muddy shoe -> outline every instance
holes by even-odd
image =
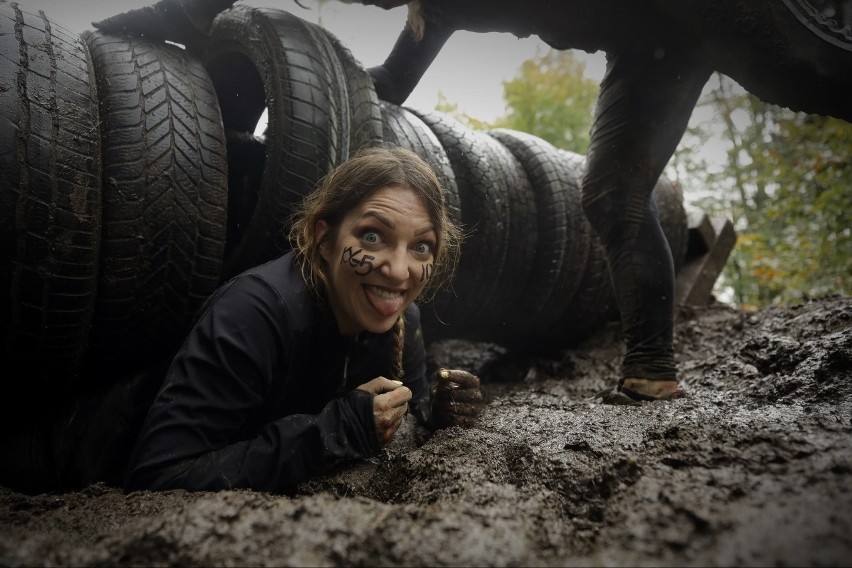
[[[637,406],[642,405],[640,401],[631,397],[620,391],[618,387],[611,387],[599,392],[592,397],[592,401],[599,404],[624,405],[628,405]]]
[[[623,386],[616,386],[604,390],[596,394],[592,399],[595,403],[618,405],[628,405],[637,406],[642,404],[642,401],[661,401],[674,400],[687,397],[685,391],[678,388],[667,395],[663,397],[652,397]]]

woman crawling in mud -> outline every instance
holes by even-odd
[[[213,490],[243,488],[281,492],[346,460],[372,456],[391,441],[408,410],[424,426],[469,425],[483,405],[478,378],[461,370],[440,370],[432,388],[427,380],[424,344],[416,299],[436,289],[451,276],[458,253],[459,233],[447,216],[441,187],[432,169],[416,155],[403,149],[370,149],[359,154],[330,173],[302,203],[289,233],[293,251],[231,279],[212,296],[167,373],[164,383],[147,417],[130,460],[125,486],[127,490],[162,489]]]

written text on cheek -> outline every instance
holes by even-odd
[[[364,249],[360,249],[353,251],[353,247],[348,247],[342,252],[341,264],[347,264],[355,269],[354,272],[360,276],[368,275],[374,268],[372,262],[375,258],[374,256],[363,254],[359,259],[358,255],[362,253]]]

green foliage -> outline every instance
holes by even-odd
[[[794,112],[763,102],[739,89],[730,79],[721,77],[701,103],[714,111],[714,120],[695,126],[676,155],[674,166],[695,194],[701,186],[704,195],[696,201],[706,212],[732,217],[738,230],[738,241],[717,287],[733,288],[736,304],[758,306],[772,303],[791,304],[822,295],[852,293],[852,213],[852,164],[849,157],[852,146],[852,125],[837,119]],[[727,145],[727,162],[715,172],[695,151],[715,125]]]
[[[515,78],[504,83],[504,97],[507,103],[508,114],[500,123],[504,127],[531,133],[560,148],[583,154],[587,152],[589,144],[589,132],[593,116],[593,111],[599,90],[598,83],[584,76],[585,65],[574,57],[572,51],[551,51],[524,62]]]
[[[480,120],[463,112],[458,108],[458,104],[450,102],[443,93],[439,91],[438,96],[438,102],[435,107],[435,110],[449,115],[458,120],[463,124],[472,129],[477,130],[486,130],[497,127],[496,125],[485,121]]]
[[[583,154],[587,151],[589,143],[589,133],[598,92],[598,84],[584,76],[585,65],[574,57],[573,52],[552,50],[525,61],[514,78],[504,83],[504,97],[507,107],[507,115],[491,123],[477,119],[460,111],[457,104],[450,102],[440,93],[436,110],[449,114],[473,129],[508,128],[529,133],[544,139],[557,147]]]
[[[740,236],[716,288],[717,295],[724,296],[723,290],[733,290],[733,302],[743,306],[777,303],[789,304],[828,294],[852,295],[852,190],[852,125],[836,119],[798,113],[765,103],[750,95],[725,76],[717,75],[700,101],[697,115],[710,111],[712,119],[691,124],[672,160],[669,173],[683,186],[687,199],[711,215],[731,218]],[[543,138],[558,147],[583,154],[587,152],[589,132],[598,91],[597,83],[584,77],[584,67],[569,51],[551,51],[524,62],[514,79],[503,83],[508,115],[490,124],[465,114],[441,95],[438,107],[474,129],[502,127],[524,131]],[[726,146],[726,160],[721,164],[711,163],[703,149],[721,139]]]

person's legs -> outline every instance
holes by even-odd
[[[605,247],[617,303],[620,312],[626,351],[619,386],[641,397],[668,398],[677,388],[677,377],[673,353],[674,274],[671,254],[650,195],[658,178],[680,140],[701,90],[710,73],[693,54],[636,49],[628,53],[610,56],[596,111],[583,186],[583,206],[590,222]]]

